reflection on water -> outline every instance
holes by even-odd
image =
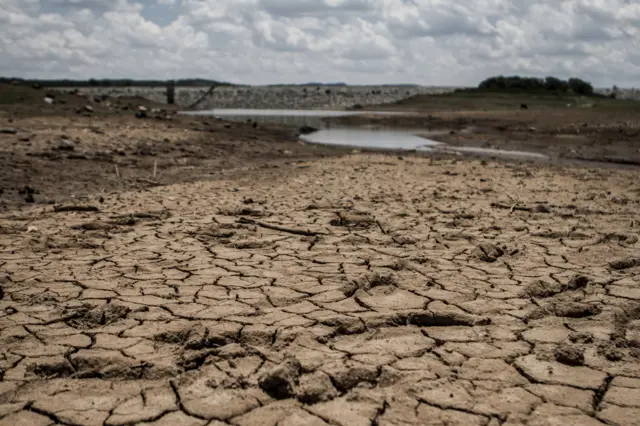
[[[325,129],[300,137],[304,142],[354,147],[365,148],[426,151],[439,152],[445,152],[483,156],[497,156],[514,158],[547,159],[548,157],[542,154],[523,151],[511,151],[477,147],[461,147],[453,146],[412,134],[406,131],[373,130],[344,128]]]
[[[401,131],[376,131],[359,129],[341,128],[336,129],[325,129],[306,135],[301,136],[300,139],[306,142],[345,146],[368,148],[389,149],[416,150],[428,150],[440,144],[440,143],[405,132]]]

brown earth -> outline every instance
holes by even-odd
[[[41,165],[22,173],[23,179],[45,179],[35,204],[7,201],[0,224],[0,425],[473,425],[637,425],[640,418],[640,260],[639,229],[640,186],[637,171],[394,155],[354,154],[297,144],[288,131],[211,122],[212,133],[189,129],[199,118],[137,119],[118,113],[80,117],[61,114],[20,116],[8,107],[14,125],[37,133],[30,150],[52,152],[46,141],[63,132],[69,141],[81,136],[73,151],[62,150],[58,160],[25,155],[29,150],[11,142],[18,135],[1,135],[3,151],[15,154],[3,166]],[[219,149],[221,159],[201,158],[185,178],[178,149],[162,152],[165,137],[190,149]],[[114,179],[113,162],[91,161],[99,149],[121,149],[141,163],[120,167],[121,178]],[[137,139],[151,141],[158,163],[157,183],[149,183],[153,160],[135,152]],[[81,149],[89,152],[87,160],[64,157]],[[90,119],[105,133],[83,132]],[[52,205],[36,204],[47,196],[65,202]],[[216,164],[221,170],[203,177]],[[251,150],[243,147],[254,134]]]
[[[209,117],[196,117],[179,115],[164,105],[159,105],[140,99],[86,99],[80,96],[56,94],[57,104],[48,105],[41,101],[46,92],[39,90],[26,90],[25,99],[10,104],[0,105],[0,210],[23,204],[26,200],[39,204],[57,202],[92,194],[222,177],[231,170],[242,173],[259,167],[279,167],[298,160],[340,154],[347,151],[298,143],[295,129],[279,128],[266,128],[253,122],[231,123]],[[135,118],[138,105],[145,105],[147,118]],[[0,102],[6,88],[0,87]],[[92,112],[86,111],[85,106],[89,106]]]

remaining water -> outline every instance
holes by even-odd
[[[294,126],[312,126],[321,130],[299,137],[305,142],[361,148],[454,152],[461,154],[485,156],[499,156],[517,158],[546,159],[550,158],[540,153],[521,151],[512,151],[475,147],[456,147],[419,136],[414,133],[437,137],[439,132],[429,132],[422,130],[398,130],[363,128],[346,128],[342,125],[332,125],[330,120],[324,120],[327,118],[360,115],[398,115],[411,113],[375,111],[303,110],[261,109],[216,109],[212,110],[182,112],[182,114],[220,117],[228,120],[241,121],[251,120],[261,123]]]
[[[489,148],[475,147],[460,147],[444,145],[442,150],[458,152],[458,153],[485,156],[499,156],[517,158],[545,159],[549,159],[549,157],[543,154],[528,151],[506,150],[502,150]]]
[[[420,137],[404,131],[374,130],[368,130],[348,128],[340,128],[336,129],[325,129],[306,135],[299,136],[304,142],[365,148],[389,149],[412,150],[430,150],[442,143]]]

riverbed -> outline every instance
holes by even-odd
[[[453,146],[425,136],[433,134],[436,138],[442,131],[434,132],[427,129],[404,129],[363,126],[348,126],[332,123],[332,118],[360,115],[384,116],[395,115],[415,115],[415,113],[409,113],[389,111],[362,111],[316,110],[258,109],[216,109],[212,110],[184,112],[184,114],[215,117],[233,121],[251,121],[263,124],[273,124],[304,128],[305,132],[299,136],[302,142],[338,146],[345,146],[362,149],[393,150],[451,153],[460,155],[519,158],[528,159],[546,160],[550,157],[540,153],[518,150],[506,150],[469,146]]]

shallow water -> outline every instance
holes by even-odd
[[[484,156],[497,156],[517,158],[547,159],[550,158],[543,154],[528,151],[506,150],[502,150],[489,148],[475,147],[459,147],[446,145],[445,151],[452,151],[464,154],[468,154]]]
[[[311,126],[321,130],[299,137],[304,142],[360,148],[431,151],[440,152],[454,152],[463,155],[490,156],[498,156],[515,158],[548,159],[548,156],[534,152],[520,151],[512,151],[475,147],[464,147],[452,146],[418,135],[435,136],[442,133],[437,131],[389,129],[375,129],[362,127],[350,128],[343,125],[333,125],[324,118],[360,115],[401,115],[406,113],[398,112],[368,111],[308,110],[257,109],[215,109],[211,110],[182,112],[183,114],[203,116],[213,116],[235,121],[243,121],[250,120],[262,123],[295,126]]]
[[[414,150],[429,150],[441,143],[414,135],[407,132],[399,131],[389,131],[387,130],[379,131],[345,128],[337,129],[325,129],[306,135],[301,136],[300,139],[306,142],[315,143],[366,148],[391,149]]]

